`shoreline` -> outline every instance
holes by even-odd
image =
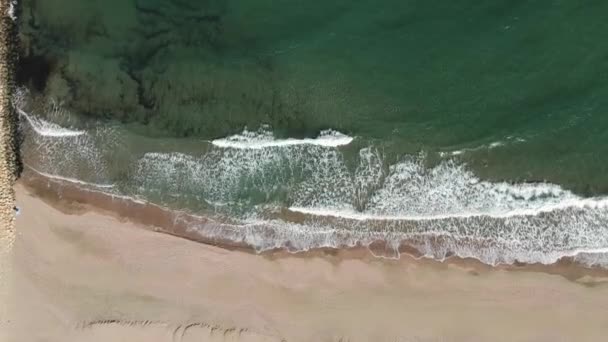
[[[484,266],[469,260],[453,260],[442,262],[404,257],[398,260],[382,260],[361,249],[324,251],[296,254],[277,252],[259,255],[241,250],[222,248],[156,232],[151,228],[84,205],[50,205],[20,183],[16,185],[17,203],[23,210],[16,220],[19,233],[13,252],[12,292],[8,304],[10,322],[6,327],[9,341],[36,340],[70,342],[127,340],[136,342],[197,341],[529,341],[577,340],[598,341],[605,337],[608,318],[608,277],[585,275],[573,281],[526,266],[520,268],[521,272],[499,267]]]
[[[339,248],[330,247],[316,248],[305,251],[289,251],[284,248],[280,248],[259,252],[249,245],[222,238],[207,237],[188,228],[191,223],[203,224],[206,230],[218,232],[231,226],[226,224],[217,222],[209,218],[172,210],[154,204],[82,188],[76,185],[43,176],[27,170],[18,183],[56,209],[68,215],[81,215],[90,211],[113,217],[123,222],[131,222],[144,229],[185,239],[206,245],[218,247],[230,251],[238,251],[262,256],[268,259],[295,258],[329,257],[337,260],[348,259],[375,260],[391,264],[399,263],[401,259],[410,259],[423,264],[439,265],[439,267],[448,267],[454,265],[471,268],[475,272],[482,272],[494,270],[538,272],[562,276],[572,281],[594,277],[601,278],[608,277],[608,269],[587,266],[579,263],[571,257],[563,257],[553,264],[525,263],[490,265],[474,258],[462,258],[458,256],[451,256],[442,261],[426,257],[413,247],[403,244],[399,247],[399,258],[392,257],[385,247],[385,243],[380,241],[373,243],[369,246],[359,246]]]

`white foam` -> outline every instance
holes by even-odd
[[[575,261],[579,263],[588,267],[595,267],[608,268],[608,250],[603,250],[605,251],[599,250],[601,251],[582,251],[572,256]]]
[[[73,178],[50,174],[39,170],[27,164],[23,164],[27,167],[38,174],[47,178],[63,181],[71,183],[80,185],[96,187],[96,188],[109,189],[114,187],[114,184],[99,184],[88,182]]]
[[[276,139],[269,130],[260,130],[256,132],[245,130],[240,134],[235,135],[225,138],[217,139],[212,141],[212,145],[223,148],[244,149],[261,149],[275,147],[285,147],[299,145],[313,145],[327,147],[336,147],[350,144],[354,138],[333,130],[325,130],[320,132],[319,136],[313,139],[309,138],[299,139],[290,138],[286,139]]]
[[[16,21],[17,19],[16,10],[17,4],[17,0],[13,0],[9,2],[9,7],[7,10],[7,15],[12,21]]]
[[[399,246],[403,242],[418,250],[423,258],[430,258],[443,261],[452,255],[464,258],[473,258],[493,266],[518,262],[531,263],[552,264],[565,257],[571,257],[587,266],[607,266],[608,244],[589,247],[575,247],[549,250],[535,249],[527,249],[531,246],[522,246],[516,241],[501,240],[491,241],[481,237],[475,237],[437,231],[417,232],[398,232],[354,230],[311,221],[300,224],[279,220],[269,220],[251,219],[248,223],[237,225],[200,225],[193,230],[206,237],[223,239],[237,243],[243,243],[253,247],[259,252],[278,249],[285,249],[291,252],[299,252],[319,248],[348,248],[358,246],[369,246],[378,241],[386,241],[389,258],[400,258]],[[436,243],[440,240],[441,244]]]
[[[584,199],[568,199],[556,204],[550,204],[533,209],[519,209],[509,210],[502,212],[466,212],[450,214],[414,215],[386,215],[362,212],[357,212],[353,210],[338,210],[327,208],[317,208],[289,207],[288,210],[299,213],[316,216],[341,218],[362,221],[370,221],[374,220],[383,221],[411,221],[432,220],[459,219],[478,217],[503,218],[507,218],[519,216],[535,216],[544,213],[548,213],[571,208],[580,209],[608,209],[608,198],[588,199]]]
[[[505,146],[505,142],[499,141],[495,141],[497,142],[490,143],[488,146],[489,149],[493,149],[498,147]]]
[[[485,144],[474,147],[460,149],[446,152],[439,152],[440,157],[458,156],[467,153],[475,152],[483,150],[490,150],[506,146],[510,144],[517,144],[521,143],[526,142],[526,139],[518,137],[508,136],[503,140],[495,141],[488,144]]]
[[[30,115],[21,109],[17,108],[18,113],[26,119],[30,125],[31,128],[39,135],[47,137],[55,137],[59,138],[64,137],[74,137],[81,136],[87,133],[84,131],[71,130],[60,126],[54,123],[47,121],[35,116]]]
[[[46,177],[71,183],[100,188],[110,188],[114,185],[104,183],[107,179],[107,169],[104,151],[112,151],[117,146],[114,140],[115,136],[111,128],[101,127],[88,131],[78,131],[69,129],[29,113],[22,109],[27,103],[28,96],[27,91],[19,89],[13,98],[13,104],[22,119],[21,124],[25,134],[21,146],[24,162],[34,171]],[[67,112],[53,101],[46,115],[63,121],[70,118]],[[84,175],[93,182],[82,181],[78,178]]]

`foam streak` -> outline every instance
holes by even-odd
[[[58,180],[80,185],[91,186],[98,188],[109,189],[114,187],[114,184],[99,184],[87,182],[73,178],[65,177],[62,176],[49,174],[39,170],[27,164],[23,164],[27,167],[38,174],[47,178]]]
[[[275,147],[286,147],[300,145],[312,145],[328,147],[336,147],[350,144],[353,138],[336,131],[330,130],[322,131],[318,137],[313,139],[309,138],[301,139],[295,139],[291,138],[280,140],[275,139],[271,133],[265,131],[257,132],[251,132],[246,130],[241,134],[235,135],[225,138],[213,140],[211,143],[215,146],[222,148],[245,149],[261,149]]]
[[[69,130],[58,125],[29,115],[24,111],[20,109],[17,109],[18,113],[26,119],[34,131],[38,134],[42,136],[51,137],[74,137],[83,135],[87,132],[81,131]]]
[[[549,204],[540,208],[516,209],[503,212],[468,212],[440,215],[442,214],[424,215],[384,215],[372,213],[358,212],[350,210],[336,210],[321,208],[289,207],[290,211],[314,216],[331,217],[341,218],[362,221],[370,221],[374,220],[383,221],[413,221],[436,220],[459,218],[489,217],[492,218],[508,218],[520,216],[536,216],[540,214],[573,208],[580,209],[608,209],[608,198],[582,199],[568,199],[556,204]]]

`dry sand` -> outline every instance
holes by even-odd
[[[341,252],[335,255],[299,256],[262,256],[210,246],[144,229],[136,224],[91,211],[68,215],[31,195],[22,185],[17,185],[17,201],[23,212],[17,219],[18,234],[13,253],[13,291],[8,304],[11,319],[0,327],[9,334],[5,341],[337,341],[590,341],[604,341],[608,333],[608,286],[605,279],[588,276],[573,282],[559,275],[533,271],[509,271],[473,266],[466,262],[444,264],[407,258],[394,262]]]

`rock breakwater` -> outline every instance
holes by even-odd
[[[15,237],[14,225],[15,217],[15,196],[13,186],[20,173],[20,167],[17,131],[17,123],[18,119],[12,104],[12,92],[14,88],[14,72],[16,63],[16,28],[17,2],[13,0],[0,0],[0,328],[5,323],[6,305],[2,305],[7,293],[7,280],[10,270],[10,262],[8,257]]]

